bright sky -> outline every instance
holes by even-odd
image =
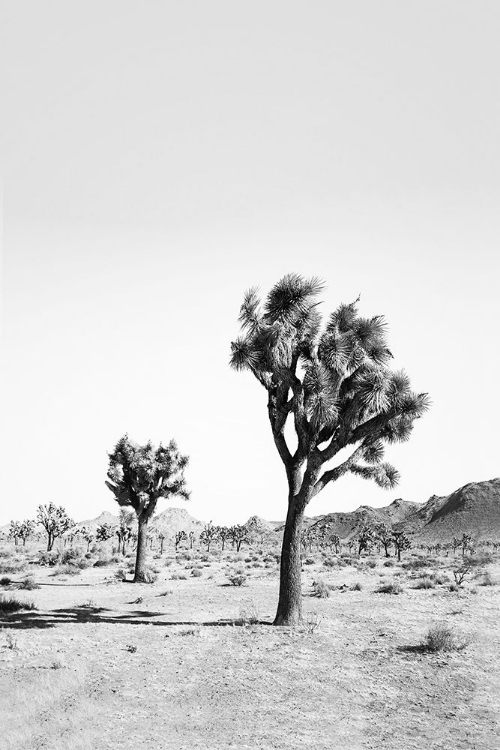
[[[230,343],[238,333],[237,315],[245,288],[258,284],[264,294],[279,277],[292,271],[325,279],[324,314],[360,295],[362,315],[385,314],[396,365],[408,371],[415,389],[431,394],[433,409],[417,423],[411,442],[388,449],[388,459],[402,471],[401,485],[390,493],[353,476],[330,485],[308,506],[307,515],[388,504],[397,497],[421,502],[467,483],[500,475],[498,436],[500,186],[499,3],[461,0],[243,1],[37,1],[3,3],[0,21],[3,208],[1,523],[34,516],[38,503],[61,503],[76,520],[118,509],[106,487],[107,452],[125,431],[138,442],[175,439],[191,460],[187,476],[193,499],[185,507],[195,517],[220,523],[244,522],[252,513],[276,521],[286,514],[286,480],[267,422],[265,391],[249,374],[234,373],[228,366]]]

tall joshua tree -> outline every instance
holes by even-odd
[[[117,443],[114,450],[109,456],[109,466],[106,484],[113,493],[119,505],[123,507],[130,506],[135,511],[138,520],[136,561],[134,582],[141,582],[147,579],[146,559],[147,525],[155,510],[159,499],[179,496],[189,500],[189,493],[186,488],[184,470],[188,463],[188,457],[180,454],[173,439],[166,447],[161,444],[157,448],[150,442],[143,446],[136,444],[126,434]]]
[[[329,484],[348,472],[373,481],[383,488],[394,488],[399,478],[398,470],[383,461],[384,443],[402,442],[408,440],[415,419],[421,417],[428,407],[427,394],[417,394],[411,390],[409,378],[403,371],[391,371],[387,365],[392,356],[386,341],[386,326],[382,315],[364,319],[358,315],[357,303],[343,304],[323,323],[319,313],[317,297],[324,285],[316,278],[306,279],[296,274],[288,274],[275,284],[262,305],[255,288],[246,293],[240,311],[241,335],[231,345],[231,365],[237,370],[250,370],[267,392],[267,408],[275,445],[284,466],[288,483],[288,508],[282,546],[279,601],[274,625],[291,625],[301,620],[301,586],[300,541],[304,511],[310,500]],[[285,428],[289,416],[293,421],[298,446],[291,449],[285,436]],[[333,466],[327,466],[344,448],[351,453]]]

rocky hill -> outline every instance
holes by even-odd
[[[79,528],[86,527],[95,530],[99,526],[104,524],[108,524],[112,526],[117,526],[119,521],[118,517],[107,511],[103,511],[100,515],[93,519],[86,520],[76,523],[76,527]]]
[[[192,517],[184,508],[169,507],[164,511],[154,516],[151,520],[149,526],[152,531],[161,532],[168,538],[173,538],[175,533],[182,530],[187,532],[194,531],[197,535],[203,530],[205,524]]]
[[[339,512],[324,515],[311,520],[312,522],[307,524],[309,528],[316,528],[321,529],[327,524],[331,533],[337,534],[341,539],[346,540],[358,535],[363,526],[383,523],[390,527],[402,522],[419,508],[419,504],[396,499],[390,505],[380,508],[373,508],[369,506],[361,506],[353,512]]]
[[[491,480],[467,484],[445,497],[432,496],[426,503],[419,507],[411,514],[397,524],[396,528],[401,529],[419,541],[430,543],[449,541],[454,537],[461,537],[463,533],[470,534],[474,538],[500,540],[500,477]]]

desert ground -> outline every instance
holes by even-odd
[[[278,595],[278,554],[260,549],[198,551],[169,549],[149,561],[158,578],[151,584],[130,584],[133,556],[120,560],[101,551],[97,567],[80,549],[81,568],[73,564],[38,565],[39,553],[32,544],[16,550],[10,541],[0,548],[0,602],[15,600],[24,607],[0,613],[0,685],[1,747],[5,750],[163,749],[258,750],[298,748],[368,750],[424,749],[442,750],[497,750],[500,746],[500,627],[500,559],[488,553],[479,553],[461,585],[455,586],[453,571],[461,567],[461,554],[437,557],[418,549],[405,552],[401,561],[378,554],[361,556],[316,551],[303,555],[303,625],[293,628],[272,627]]]

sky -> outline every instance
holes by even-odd
[[[396,498],[418,502],[500,474],[497,429],[500,419],[497,381],[500,359],[498,274],[500,269],[500,98],[498,94],[500,5],[496,2],[449,0],[259,1],[163,1],[1,2],[0,7],[0,143],[2,186],[2,264],[0,524],[35,516],[37,505],[54,501],[77,520],[119,510],[105,484],[108,452],[126,431],[136,442],[175,440],[191,460],[186,475],[192,500],[173,502],[200,520],[226,524],[243,522],[253,514],[276,521],[286,516],[287,481],[267,421],[265,390],[248,374],[229,369],[230,342],[238,335],[238,312],[245,289],[257,285],[264,295],[285,272],[319,276],[326,284],[321,308],[325,314],[361,295],[360,314],[386,316],[395,367],[407,370],[415,390],[429,393],[433,404],[406,444],[389,447],[387,457],[401,472],[400,486],[388,492],[353,476],[331,484],[308,505],[307,515],[389,504]]]

